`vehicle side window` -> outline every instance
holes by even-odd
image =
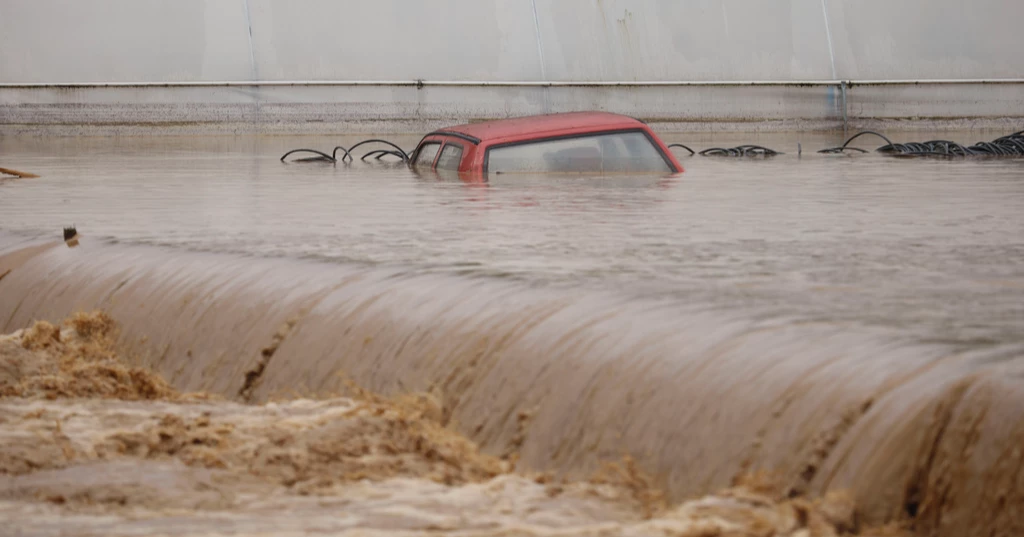
[[[450,170],[458,170],[463,154],[463,149],[460,145],[448,142],[444,147],[438,160],[436,167],[437,169]]]
[[[414,166],[419,167],[424,167],[428,168],[432,165],[440,147],[440,143],[436,142],[427,142],[420,146],[415,159]]]
[[[488,151],[487,170],[492,173],[498,172],[666,172],[671,170],[656,146],[642,132],[615,132],[570,137],[560,139],[533,141],[493,148]]]

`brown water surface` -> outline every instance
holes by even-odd
[[[831,158],[812,151],[841,142],[841,135],[735,135],[705,139],[668,134],[664,137],[701,148],[759,142],[787,153],[770,160],[683,158],[687,173],[678,177],[494,177],[486,186],[418,177],[403,166],[372,165],[282,164],[277,159],[287,148],[350,145],[355,138],[219,137],[201,138],[11,138],[0,140],[0,161],[42,175],[42,179],[9,181],[0,188],[0,230],[51,235],[72,222],[92,238],[198,250],[317,259],[356,265],[398,265],[408,272],[439,272],[518,279],[531,285],[581,286],[776,315],[887,326],[924,339],[976,345],[1022,341],[1024,316],[1024,160],[900,160],[872,154]],[[954,132],[915,136],[974,141],[998,134]],[[397,142],[411,149],[417,139],[398,137]],[[863,147],[873,148],[877,142],[865,137]]]
[[[698,147],[760,143],[788,153],[770,160],[683,159],[687,173],[676,177],[496,177],[484,185],[418,174],[389,164],[283,164],[276,159],[288,148],[350,145],[353,140],[285,137],[1,139],[2,164],[42,176],[0,183],[0,294],[0,329],[14,331],[41,317],[55,321],[79,309],[104,308],[124,327],[123,343],[179,390],[203,390],[239,401],[259,402],[289,394],[325,397],[339,390],[347,376],[381,393],[428,392],[437,396],[447,420],[491,455],[519,452],[522,468],[578,476],[590,474],[599,462],[629,454],[656,475],[673,501],[721,489],[750,470],[771,469],[794,496],[848,488],[871,524],[912,518],[921,532],[949,535],[982,525],[995,532],[1020,529],[1024,396],[1019,383],[1024,365],[1024,162],[1017,160],[903,160],[874,155],[824,156],[812,151],[841,142],[840,137],[791,135],[702,140],[666,136]],[[76,224],[82,236],[73,249],[58,241],[61,226]],[[998,133],[938,133],[924,138],[991,139]]]

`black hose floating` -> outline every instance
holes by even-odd
[[[690,154],[690,156],[692,156],[696,154],[694,150],[683,144],[677,143],[673,143],[666,146],[670,149],[674,147],[679,147],[687,150]]]
[[[395,151],[383,149],[379,150],[375,150],[367,153],[362,156],[360,160],[364,161],[371,156],[375,158],[375,160],[381,160],[384,156],[388,156],[388,155],[397,157],[403,160],[407,160],[407,157]]]
[[[697,152],[685,145],[680,143],[667,144],[668,148],[678,147],[689,151],[690,156],[697,155],[703,156],[728,157],[770,157],[785,154],[763,146],[748,144],[731,148],[713,147]]]
[[[865,154],[867,151],[863,149],[855,147],[847,147],[854,139],[864,135],[872,135],[880,137],[892,146],[892,142],[888,138],[881,134],[873,131],[862,131],[851,137],[840,147],[822,149],[817,152],[819,153],[828,154],[841,153],[848,149],[858,151]]]
[[[336,159],[332,156],[317,150],[311,149],[295,149],[289,151],[283,155],[280,159],[281,162],[285,162],[285,158],[292,154],[304,152],[313,153],[319,156],[314,157],[309,157],[298,159],[292,162],[308,162],[317,161],[336,162]]]
[[[886,145],[879,147],[874,151],[884,154],[899,157],[1024,157],[1024,130],[997,139],[990,142],[979,142],[970,146],[964,146],[958,143],[946,140],[935,140],[919,142],[895,143],[879,133],[871,131],[863,131],[848,139],[842,146],[820,150],[819,153],[833,154],[851,150],[867,153],[864,149],[848,146],[855,138],[867,134],[878,136],[886,141]]]
[[[365,144],[374,143],[380,143],[388,145],[394,148],[402,159],[407,162],[409,161],[408,154],[398,146],[388,141],[380,139],[368,139],[360,142],[352,146],[348,151],[350,152],[355,150],[355,148]],[[352,155],[348,155],[350,159]]]
[[[755,145],[743,145],[732,148],[722,148],[718,147],[710,148],[701,151],[697,154],[703,156],[746,157],[769,157],[784,154],[766,147]]]
[[[337,151],[340,149],[346,153],[342,156],[343,161],[347,156],[351,161],[351,156],[349,150],[345,148],[342,146],[337,146],[333,149],[332,153],[332,157],[336,160]]]
[[[350,148],[336,145],[330,154],[314,149],[294,149],[287,152],[279,159],[283,163],[288,156],[297,153],[311,153],[315,156],[294,159],[290,162],[323,162],[336,163],[340,160],[342,162],[354,162],[352,151],[357,147],[365,144],[376,143],[385,144],[395,149],[378,149],[370,151],[362,156],[361,160],[365,162],[367,158],[372,157],[379,161],[386,156],[394,156],[405,162],[409,162],[409,155],[400,147],[388,141],[379,139],[369,139],[357,143]],[[339,150],[343,152],[339,159],[338,155]]]

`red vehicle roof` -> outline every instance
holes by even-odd
[[[538,137],[550,132],[571,130],[583,132],[603,130],[623,129],[643,127],[643,123],[631,117],[605,112],[569,112],[489,121],[459,125],[445,128],[436,132],[454,132],[478,139],[482,142],[524,137]]]

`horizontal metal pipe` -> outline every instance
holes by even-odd
[[[813,86],[840,86],[845,83],[847,87],[863,85],[959,85],[982,84],[1024,84],[1024,78],[1010,79],[933,79],[911,80],[812,80],[790,81],[578,81],[428,81],[422,80],[400,81],[372,81],[368,80],[346,81],[188,81],[162,82],[77,82],[55,83],[0,83],[0,88],[81,88],[182,87],[323,86],[406,86],[463,87],[672,87],[701,86],[790,86],[794,87]]]

